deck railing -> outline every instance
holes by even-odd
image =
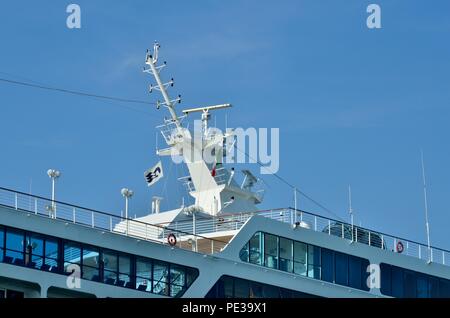
[[[211,254],[219,252],[226,246],[227,242],[209,238],[187,231],[173,229],[169,229],[160,225],[155,225],[99,211],[57,201],[53,201],[49,199],[20,192],[0,187],[0,206],[3,206],[14,209],[19,212],[33,214],[51,219],[63,221],[117,234],[154,242],[170,246],[168,238],[172,233],[176,238],[176,245],[171,245],[173,246],[206,254]]]
[[[424,244],[360,227],[312,213],[291,208],[276,209],[246,213],[236,213],[207,218],[197,217],[194,224],[193,220],[188,221],[174,222],[170,224],[151,224],[91,209],[81,207],[0,187],[0,204],[21,212],[32,213],[44,217],[90,227],[117,234],[169,245],[168,237],[171,233],[177,237],[177,247],[203,253],[210,254],[219,252],[228,244],[228,240],[211,239],[201,234],[213,233],[222,232],[226,236],[228,231],[238,231],[254,214],[290,224],[294,227],[301,227],[346,239],[393,252],[445,265],[450,265],[450,251],[434,247],[429,247]]]
[[[301,227],[339,237],[351,241],[357,242],[396,253],[402,254],[445,265],[450,265],[450,251],[431,246],[429,250],[427,245],[395,236],[371,230],[340,221],[325,217],[312,213],[291,208],[284,208],[246,213],[236,213],[210,218],[197,219],[195,223],[195,230],[192,221],[175,222],[170,225],[173,229],[200,234],[215,232],[239,230],[245,223],[249,219],[254,215],[258,215],[290,224],[294,227]]]

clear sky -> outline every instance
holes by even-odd
[[[343,218],[348,219],[347,188],[351,183],[356,222],[373,229],[426,242],[420,159],[420,148],[424,150],[429,190],[431,244],[450,249],[450,209],[447,200],[450,196],[449,141],[450,103],[450,2],[445,0],[423,1],[390,0],[290,1],[75,1],[81,7],[81,29],[67,29],[66,24],[68,1],[16,1],[0,4],[1,78],[38,82],[53,86],[105,95],[154,101],[161,97],[146,90],[151,78],[141,72],[146,51],[156,39],[162,44],[161,55],[169,64],[163,75],[176,81],[172,94],[183,94],[181,108],[230,102],[235,107],[227,112],[229,126],[280,128],[281,153],[279,174]],[[151,106],[111,102],[0,83],[0,186],[43,195],[50,196],[50,182],[46,174],[48,168],[59,168],[63,174],[57,185],[57,199],[118,214],[123,207],[120,189],[125,186],[135,190],[130,214],[145,215],[149,210],[151,196],[163,194],[162,210],[180,205],[183,188],[172,180],[183,175],[184,169],[163,159],[166,177],[149,190],[142,173],[159,160],[155,153],[155,129],[166,113]],[[263,176],[270,187],[261,208],[293,206],[292,191],[273,177]],[[367,7],[371,2],[381,5],[382,29],[371,30],[366,27]],[[329,215],[301,197],[300,208]],[[217,113],[217,123],[223,127],[225,113]]]

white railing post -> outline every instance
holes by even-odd
[[[368,245],[371,246],[371,233],[369,230],[368,237]]]
[[[418,245],[419,249],[419,259],[421,259],[421,244]]]
[[[409,255],[409,241],[407,241],[406,244],[406,255]]]
[[[332,221],[328,220],[328,234],[331,235],[331,222]]]
[[[397,252],[397,248],[396,247],[397,243],[396,240],[397,242],[396,238],[394,238],[393,243],[394,244],[393,249],[396,254]]]
[[[37,208],[37,198],[34,199],[35,214],[37,214],[38,213]]]
[[[341,232],[342,236],[341,234],[342,238],[346,238],[345,237],[344,233],[345,235],[344,231],[345,233],[344,228],[344,223],[341,223],[341,228],[342,234]]]
[[[15,209],[18,210],[18,196],[16,192],[15,195]]]
[[[384,249],[384,235],[381,235],[381,249]]]
[[[358,242],[358,227],[355,227],[355,242]]]
[[[211,254],[215,253],[214,252],[214,240],[211,240]]]
[[[446,252],[442,251],[442,262],[444,266],[445,264],[445,253]]]
[[[113,229],[112,228],[112,216],[110,216],[110,231],[111,233]]]
[[[94,228],[94,213],[95,212],[91,211],[91,216],[92,228]]]

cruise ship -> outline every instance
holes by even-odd
[[[54,196],[46,198],[6,188],[0,188],[0,298],[234,298],[306,298],[317,297],[340,298],[450,298],[450,251],[366,228],[299,209],[288,205],[267,210],[257,208],[264,198],[264,184],[249,170],[238,171],[231,165],[220,160],[228,153],[226,139],[233,139],[233,132],[221,133],[209,126],[210,113],[232,105],[226,104],[188,109],[180,117],[175,106],[181,98],[171,99],[168,92],[174,81],[162,82],[161,73],[166,64],[159,61],[159,43],[146,53],[144,72],[153,75],[156,83],[149,88],[161,93],[164,101],[156,103],[158,108],[168,109],[168,116],[158,128],[167,147],[156,151],[158,156],[179,156],[189,172],[188,176],[179,179],[196,203],[161,212],[159,197],[153,197],[151,214],[131,219],[126,208],[123,216],[55,200]],[[201,137],[194,139],[185,118],[201,114]],[[158,165],[144,174],[149,185],[162,177],[162,167]],[[204,152],[213,152],[216,160],[205,160]],[[59,175],[58,171],[48,170],[53,183]],[[127,201],[133,192],[123,188],[122,193]]]

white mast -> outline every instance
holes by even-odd
[[[428,213],[427,192],[426,183],[425,172],[423,155],[423,151],[421,148],[421,157],[422,175],[423,181],[424,201],[425,211],[426,231],[427,238],[428,254],[428,261],[431,262],[432,260],[431,250],[430,237],[429,222],[428,217]]]
[[[145,63],[150,66],[150,69],[144,69],[144,72],[152,74],[157,82],[157,86],[150,85],[150,92],[154,89],[160,90],[164,98],[164,102],[157,102],[158,109],[160,105],[162,105],[168,108],[171,115],[173,121],[178,129],[180,126],[180,122],[178,117],[174,109],[174,103],[176,102],[181,103],[181,98],[180,94],[175,100],[170,100],[169,96],[166,89],[169,86],[173,86],[174,82],[173,77],[169,82],[165,83],[162,82],[159,73],[162,68],[166,66],[166,62],[159,66],[156,65],[158,60],[158,52],[160,47],[159,43],[155,42],[154,47],[153,55],[152,56],[147,49],[146,61]]]
[[[353,238],[354,232],[354,219],[352,205],[352,198],[351,191],[351,187],[349,184],[348,188],[348,192],[349,206],[349,212],[351,220],[351,225],[352,237],[352,241],[355,239]]]

